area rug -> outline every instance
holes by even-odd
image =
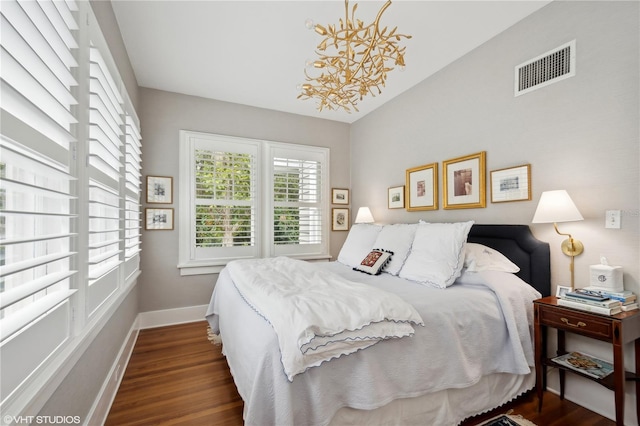
[[[534,423],[524,418],[520,415],[515,415],[510,413],[500,415],[488,420],[482,423],[477,426],[536,426]]]

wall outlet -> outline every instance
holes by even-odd
[[[622,228],[621,227],[621,211],[619,210],[607,210],[606,213],[605,224],[605,228],[618,229]]]

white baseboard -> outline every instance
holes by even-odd
[[[132,325],[127,337],[123,343],[118,355],[111,368],[104,382],[96,399],[87,416],[88,421],[85,425],[101,425],[105,423],[109,412],[118,390],[136,342],[138,334],[138,319],[136,319]]]
[[[138,316],[139,329],[152,328],[204,320],[208,305],[200,305],[189,307],[162,310],[145,312],[141,312]]]

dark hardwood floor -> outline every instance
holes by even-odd
[[[242,425],[242,415],[243,403],[237,392],[224,357],[219,346],[212,345],[207,338],[205,321],[152,329],[141,330],[129,363],[105,424],[117,426],[128,425],[187,425],[191,426],[206,425]],[[472,426],[496,415],[512,410],[540,426],[562,426],[566,425],[611,426],[614,422],[566,400],[561,401],[557,395],[547,392],[545,396],[543,412],[537,413],[537,397],[530,393],[512,403],[493,412],[465,421],[462,426]]]

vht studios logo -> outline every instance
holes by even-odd
[[[54,416],[49,416],[45,415],[41,416],[16,416],[6,415],[2,417],[2,421],[7,425],[12,424],[48,424],[46,425],[59,424],[61,425],[66,424],[80,424],[81,420],[80,416],[62,416],[58,415]]]

